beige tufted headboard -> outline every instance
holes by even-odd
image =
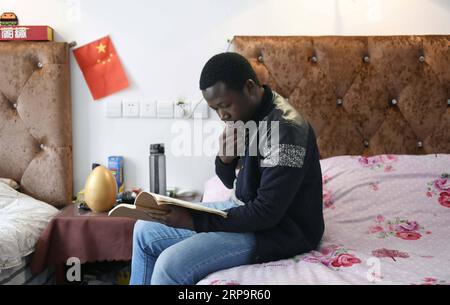
[[[67,43],[42,42],[0,42],[0,177],[12,178],[20,183],[22,192],[56,206],[64,206],[72,200],[72,133],[70,87],[69,48]]]
[[[334,36],[236,36],[233,41],[234,51],[243,54],[254,66],[261,82],[268,84],[276,91],[288,99],[308,120],[315,130],[322,158],[340,155],[373,155],[385,153],[404,154],[450,153],[450,35],[444,36],[372,36],[366,37]]]

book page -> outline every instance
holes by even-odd
[[[227,217],[227,213],[223,211],[204,206],[203,205],[194,203],[178,199],[165,196],[153,193],[149,193],[157,199],[157,203],[160,205],[168,204],[172,204],[183,207],[188,208],[195,210],[207,212],[212,213],[219,215],[223,217]]]

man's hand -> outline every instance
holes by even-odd
[[[158,214],[149,212],[148,214],[156,221],[171,227],[185,229],[194,230],[194,226],[192,216],[189,209],[172,205],[167,205],[168,211],[166,214]]]
[[[240,153],[244,151],[244,138],[240,138],[238,142],[238,137],[242,137],[236,128],[232,129],[228,126],[226,126],[223,132],[220,137],[219,141],[220,145],[220,150],[218,155],[223,164],[229,164],[233,162],[237,158]],[[232,147],[233,151],[230,151]]]

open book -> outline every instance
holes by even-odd
[[[207,207],[202,205],[157,194],[144,191],[139,193],[135,200],[134,204],[120,204],[109,211],[108,216],[117,217],[128,217],[143,220],[154,220],[151,214],[157,214],[162,215],[167,214],[169,210],[167,206],[170,205],[174,205],[186,208],[218,215],[226,218],[228,213],[217,209]]]

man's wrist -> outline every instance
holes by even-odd
[[[225,165],[230,165],[235,161],[236,157],[232,157],[218,156],[219,160]]]

